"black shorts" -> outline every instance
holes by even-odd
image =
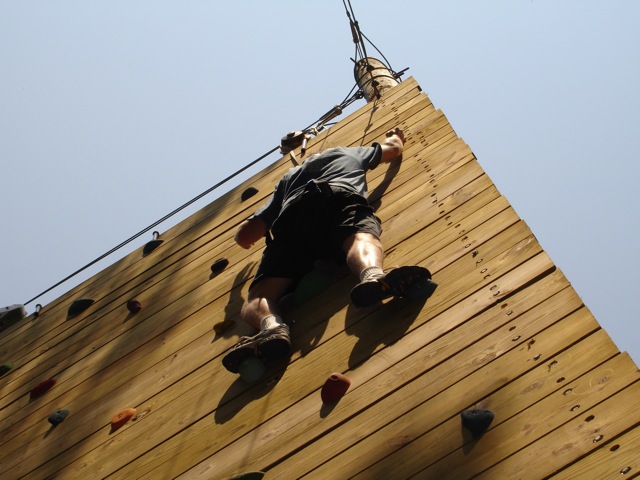
[[[333,188],[330,195],[314,189],[306,192],[294,203],[283,210],[271,229],[272,239],[268,240],[252,285],[266,277],[275,277],[290,278],[297,281],[312,269],[317,259],[331,259],[344,263],[345,255],[342,244],[352,234],[361,232],[368,233],[380,238],[382,231],[380,220],[375,216],[373,209],[364,197],[345,189]]]

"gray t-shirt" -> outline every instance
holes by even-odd
[[[366,198],[368,193],[365,173],[378,165],[383,154],[379,143],[375,143],[370,147],[335,147],[310,157],[301,165],[290,169],[277,184],[274,193],[266,204],[257,210],[253,216],[259,216],[264,220],[267,228],[271,226],[281,212],[298,197],[303,194],[308,183],[313,180],[327,182],[332,186],[350,190]]]

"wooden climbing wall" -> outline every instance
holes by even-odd
[[[301,304],[289,305],[286,316],[294,320],[294,353],[285,371],[272,370],[258,383],[247,385],[221,367],[221,356],[243,335],[253,333],[239,321],[239,311],[262,250],[261,244],[248,251],[234,245],[233,234],[238,224],[264,202],[290,163],[286,157],[161,235],[161,246],[144,257],[140,248],[8,330],[0,335],[0,362],[13,365],[0,379],[0,478],[220,479],[261,469],[267,478],[449,479],[630,478],[640,473],[640,387],[638,369],[626,353],[620,353],[530,231],[487,177],[470,150],[413,79],[407,79],[377,102],[368,104],[309,142],[309,153],[339,145],[367,145],[382,138],[387,129],[400,125],[408,136],[402,165],[382,166],[369,174],[371,197],[383,222],[387,265],[418,264],[428,267],[440,286],[425,305],[395,300],[366,310],[349,307],[349,292],[355,281],[344,269],[335,270],[330,286]],[[319,391],[331,372],[344,372],[353,382],[347,394],[334,406],[323,406]],[[496,415],[488,430],[476,439],[460,424],[462,410],[489,409]],[[136,416],[112,432],[111,417],[126,408],[136,408]],[[69,307],[80,298],[94,300],[85,311],[69,317]],[[37,398],[29,396],[35,386],[52,377],[56,384]],[[63,408],[71,413],[54,428],[46,417]],[[224,257],[230,262],[221,273],[213,274],[210,265]],[[134,315],[125,306],[134,297],[143,309]],[[241,194],[251,185],[259,190],[257,195],[242,201]],[[213,327],[227,319],[236,323],[219,334]]]

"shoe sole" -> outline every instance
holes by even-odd
[[[255,357],[266,363],[275,360],[284,358],[290,354],[291,349],[291,345],[289,340],[281,336],[270,336],[242,346],[232,350],[223,357],[222,362],[223,366],[229,371],[233,373],[239,373],[239,365],[246,359],[250,357]]]
[[[385,277],[377,281],[367,282],[361,283],[355,286],[351,293],[352,303],[357,307],[366,307],[375,305],[387,298],[394,297],[405,297],[412,301],[427,299],[433,292],[438,285],[431,281],[431,275],[428,269],[418,266],[403,266],[390,271]]]

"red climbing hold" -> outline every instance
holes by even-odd
[[[30,393],[30,398],[33,399],[37,398],[43,395],[54,386],[56,382],[56,378],[50,378],[40,383],[33,388]]]
[[[136,408],[128,408],[119,412],[114,415],[111,421],[111,431],[114,432],[128,422],[136,413]]]
[[[137,300],[133,298],[127,301],[127,309],[133,314],[135,314],[139,312],[142,308],[142,307],[141,303]]]
[[[321,390],[321,397],[324,404],[333,403],[338,401],[348,390],[351,384],[351,379],[340,373],[333,373],[327,380]]]

